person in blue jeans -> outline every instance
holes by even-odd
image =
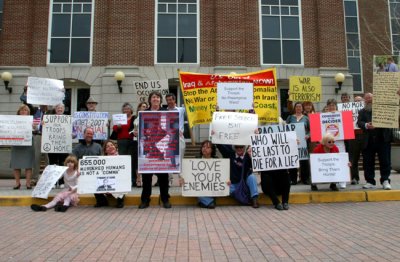
[[[256,176],[253,173],[251,160],[251,156],[246,152],[246,146],[242,145],[226,145],[218,144],[217,147],[220,152],[224,158],[230,158],[230,192],[231,196],[234,196],[234,192],[237,188],[243,176],[250,192],[250,203],[253,208],[259,208],[258,197],[259,196]]]

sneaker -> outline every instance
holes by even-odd
[[[346,182],[340,182],[336,184],[338,185],[340,189],[345,189],[346,187]]]
[[[280,211],[284,210],[284,209],[281,203],[275,205],[275,209],[279,210]]]
[[[376,187],[376,186],[370,183],[366,183],[365,186],[364,184],[362,188],[365,189],[375,189]]]
[[[289,204],[287,203],[283,203],[283,209],[285,210],[289,210]]]
[[[64,186],[66,185],[63,184],[59,185],[60,190],[61,189],[64,189],[66,187]]]
[[[383,185],[383,189],[386,190],[391,190],[391,186],[388,180],[385,180],[382,185]]]

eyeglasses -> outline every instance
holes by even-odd
[[[333,140],[326,142],[329,144],[334,144],[335,142],[336,141],[331,141]]]

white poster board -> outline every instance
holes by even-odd
[[[65,92],[64,85],[62,80],[44,78],[32,77],[28,77],[28,81],[27,83],[28,87],[27,92],[27,103],[31,104],[40,105],[55,105],[59,104],[63,102],[65,96]]]
[[[217,102],[219,109],[224,110],[238,110],[242,109],[246,110],[249,109],[253,109],[253,83],[248,83],[218,82],[217,85]]]
[[[75,112],[73,116],[73,133],[77,139],[84,139],[83,133],[86,128],[89,127],[93,128],[94,134],[93,140],[104,140],[108,139],[108,126],[109,112],[95,112],[81,111],[79,112]]]
[[[359,129],[358,125],[357,127],[358,113],[359,111],[364,108],[364,103],[362,100],[361,102],[357,102],[341,103],[337,104],[338,108],[338,111],[352,111],[354,129]]]
[[[15,146],[28,146],[32,145],[32,128],[33,118],[32,116],[10,115],[0,115],[0,145]]]
[[[348,153],[326,153],[324,154],[310,154],[311,177],[312,183],[322,183],[345,182],[350,182],[350,170],[348,164],[349,162]]]
[[[251,138],[252,160],[253,172],[261,171],[276,170],[282,169],[299,168],[299,161],[297,141],[297,136],[295,132],[292,131],[290,132],[263,134],[252,135]]]
[[[182,166],[182,171],[181,175],[184,179],[184,183],[182,186],[182,196],[190,197],[209,196],[207,197],[228,196],[229,194],[229,187],[227,183],[230,179],[230,159],[183,159]]]
[[[307,144],[307,142],[305,138],[305,128],[304,123],[293,123],[289,124],[279,124],[262,126],[258,128],[260,134],[274,133],[295,131],[297,136],[297,139],[299,140],[298,149],[299,160],[304,160],[309,159],[309,154]]]
[[[32,193],[32,197],[37,198],[47,199],[50,192],[52,188],[67,169],[68,167],[64,166],[50,165],[48,165],[44,170],[39,180]]]
[[[158,91],[161,93],[162,97],[162,101],[166,101],[165,97],[169,92],[169,88],[168,79],[164,79],[163,80],[159,80],[137,81],[133,81],[133,85],[135,97],[136,99],[136,103],[145,102],[149,101],[148,100],[149,94],[154,91]]]
[[[67,115],[43,115],[43,123],[41,145],[41,153],[72,153],[72,120],[71,116]]]
[[[112,117],[113,125],[126,125],[127,123],[127,114],[113,114]]]
[[[131,192],[131,157],[127,155],[120,155],[118,156],[89,156],[85,157],[79,161],[80,175],[78,183],[78,194],[99,193],[116,193]]]
[[[211,139],[214,144],[221,144],[244,145],[250,145],[250,136],[255,133],[258,127],[258,115],[256,114],[245,113],[227,112],[213,112],[212,128],[212,132]]]

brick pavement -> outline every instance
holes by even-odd
[[[258,209],[238,206],[225,206],[210,210],[193,207],[174,207],[169,210],[157,207],[151,207],[145,210],[139,210],[135,207],[128,207],[123,209],[82,207],[72,208],[65,213],[51,211],[35,213],[27,207],[0,207],[0,224],[2,240],[0,244],[0,261],[396,261],[400,252],[399,202],[391,202],[291,205],[289,211],[280,211],[264,206]]]

